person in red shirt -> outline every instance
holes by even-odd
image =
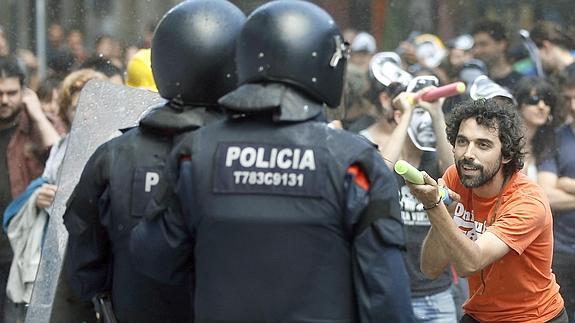
[[[421,271],[430,278],[435,278],[452,262],[459,274],[469,277],[469,297],[464,306],[465,315],[460,322],[568,322],[563,299],[551,268],[553,249],[553,220],[548,200],[542,189],[521,172],[524,159],[524,136],[519,116],[514,108],[496,99],[481,99],[462,104],[453,110],[447,122],[446,132],[454,152],[455,165],[448,168],[439,184],[423,171],[425,185],[409,184],[411,190],[427,211],[432,226],[424,242],[421,255]],[[441,200],[438,187],[446,185],[454,202],[447,208]]]

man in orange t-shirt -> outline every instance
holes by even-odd
[[[447,136],[454,148],[455,165],[448,168],[439,184],[423,172],[425,184],[421,185],[409,184],[411,190],[427,211],[432,226],[424,242],[421,257],[421,270],[428,277],[435,278],[452,262],[460,274],[468,276],[470,289],[468,301],[464,305],[465,315],[460,322],[568,322],[563,299],[559,293],[559,287],[551,270],[553,246],[553,219],[547,198],[540,187],[519,172],[523,166],[523,134],[520,120],[515,109],[496,99],[482,99],[463,104],[454,109],[447,123]],[[441,202],[438,187],[443,184],[443,180],[455,202],[448,208]]]

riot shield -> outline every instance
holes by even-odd
[[[60,277],[68,235],[63,222],[63,216],[68,199],[79,179],[84,166],[91,155],[99,145],[119,134],[119,129],[135,126],[140,118],[150,106],[154,106],[165,101],[156,93],[127,87],[97,80],[92,80],[86,84],[80,96],[76,113],[70,133],[70,138],[57,183],[58,188],[55,199],[50,211],[50,216],[42,251],[40,264],[26,318],[26,323],[54,322],[58,321],[63,322],[62,318],[58,319],[53,318],[55,300],[61,293],[56,291],[63,288]],[[71,312],[69,317],[73,317],[73,309],[62,309]]]

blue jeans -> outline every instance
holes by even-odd
[[[412,297],[412,305],[417,322],[449,323],[457,322],[456,313],[456,309],[451,290],[450,288],[444,291],[433,295],[418,297]]]

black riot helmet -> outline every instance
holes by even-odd
[[[338,27],[331,16],[322,9],[312,3],[296,0],[279,0],[265,4],[254,11],[248,18],[239,37],[236,58],[240,84],[268,82],[278,82],[290,84],[298,88],[315,100],[334,108],[339,105],[343,88],[343,78],[349,51]]]
[[[245,15],[232,3],[222,0],[188,0],[179,4],[166,13],[156,28],[152,42],[151,55],[152,70],[159,93],[163,98],[188,105],[215,105],[219,97],[232,90],[237,86],[237,76],[234,62],[235,48],[235,43],[245,19]]]

